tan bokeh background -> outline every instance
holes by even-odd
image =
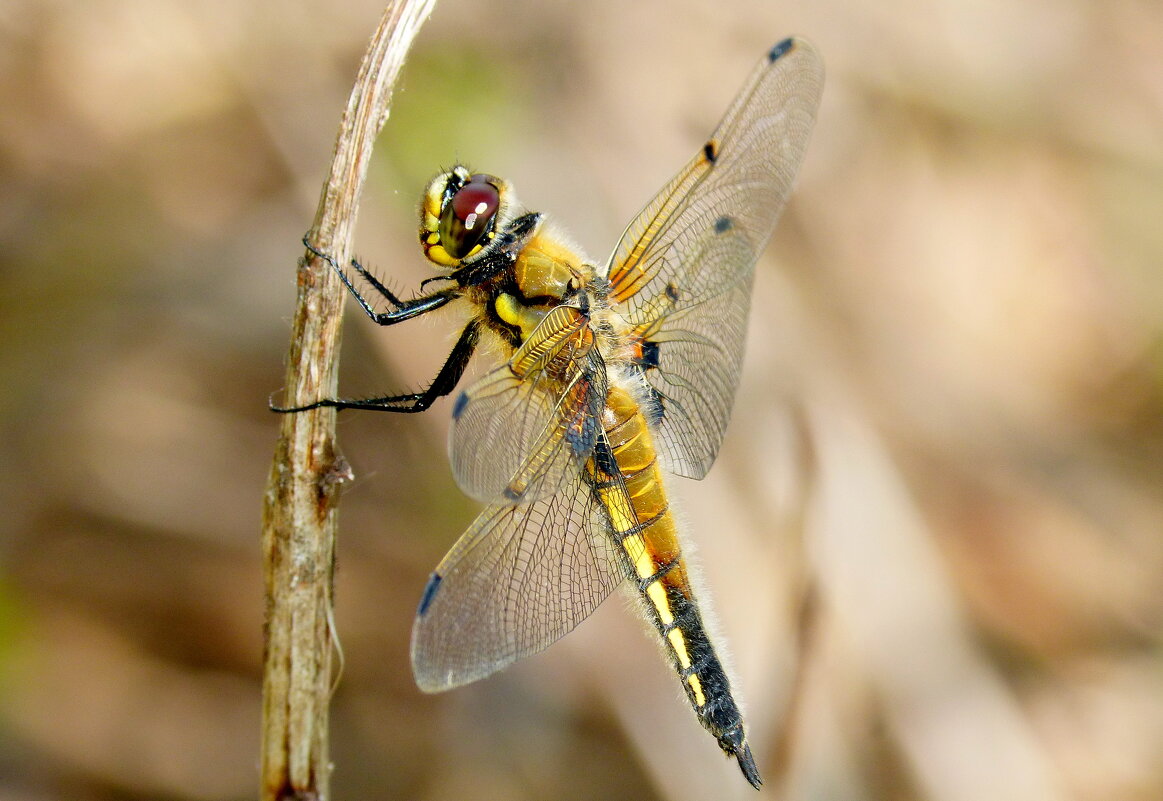
[[[588,252],[602,259],[631,215],[702,141],[761,52],[788,33],[811,37],[828,63],[826,95],[798,189],[759,271],[744,380],[721,459],[706,482],[674,482],[746,706],[768,798],[1141,801],[1163,797],[1163,114],[1163,6],[1143,1],[702,3],[685,0],[560,4],[445,0],[420,36],[386,129],[360,219],[359,256],[408,292],[428,273],[414,244],[414,206],[424,180],[456,159],[512,179],[525,202],[562,220]],[[381,9],[376,3],[95,0],[84,3],[8,0],[0,9],[0,443],[0,799],[245,799],[257,793],[262,605],[258,535],[260,498],[278,423],[264,408],[282,380],[300,237],[308,225],[358,59]],[[410,621],[427,573],[474,514],[450,479],[443,441],[449,402],[421,417],[344,413],[340,441],[358,476],[343,500],[336,615],[347,665],[334,699],[335,799],[722,799],[754,795],[688,712],[662,658],[629,604],[615,599],[555,648],[488,681],[441,697],[420,695],[406,660]],[[447,317],[382,331],[353,314],[346,328],[341,385],[350,396],[396,391],[430,379],[457,328]],[[805,591],[817,599],[806,627],[798,624]]]

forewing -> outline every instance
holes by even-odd
[[[419,608],[412,635],[412,664],[418,687],[427,692],[442,691],[483,678],[521,658],[542,651],[585,619],[623,579],[623,568],[609,532],[608,518],[580,471],[555,494],[530,504],[488,507],[441,562],[430,579]]]
[[[770,237],[802,161],[824,84],[822,63],[813,46],[798,38],[778,44],[756,69],[709,140],[691,162],[647,205],[626,230],[608,265],[612,302],[625,304],[624,315],[642,344],[645,375],[653,390],[660,443],[668,468],[681,475],[702,478],[715,460],[729,418],[740,371],[754,265]]]
[[[582,467],[592,451],[606,395],[606,372],[584,314],[572,307],[558,306],[547,315],[507,363],[486,374],[458,397],[454,409],[448,449],[454,476],[464,492],[477,500],[510,504],[535,500],[553,493]]]

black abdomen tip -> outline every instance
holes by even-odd
[[[775,61],[791,50],[795,45],[795,38],[789,37],[776,44],[769,52],[768,57],[771,62]]]
[[[727,729],[717,736],[718,742],[723,751],[736,759],[742,773],[749,783],[757,790],[762,786],[762,780],[744,732],[742,721],[732,703],[730,703],[736,722]]]
[[[744,744],[742,750],[735,753],[738,763],[743,774],[749,783],[758,791],[761,787],[763,782],[755,762],[748,745]]]

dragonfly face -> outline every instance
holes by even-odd
[[[497,224],[504,220],[507,204],[502,201],[508,193],[507,184],[497,177],[483,174],[470,174],[466,168],[458,165],[451,171],[438,175],[431,181],[422,201],[421,210],[420,239],[425,255],[438,266],[453,267],[469,256],[477,254],[495,239]]]
[[[628,226],[607,262],[595,263],[569,246],[538,213],[519,210],[505,181],[458,166],[432,180],[421,204],[420,244],[446,288],[403,302],[356,264],[355,268],[393,307],[376,313],[340,269],[349,288],[373,320],[389,326],[457,300],[469,313],[461,338],[427,392],[358,401],[328,400],[309,405],[408,412],[423,410],[439,395],[451,394],[482,337],[495,339],[506,359],[456,397],[448,452],[460,488],[488,505],[433,572],[419,606],[412,636],[412,664],[420,688],[433,693],[475,681],[545,648],[579,624],[620,584],[629,583],[659,635],[694,712],[756,788],[761,783],[731,686],[704,625],[664,483],[664,471],[699,479],[707,473],[722,442],[739,376],[754,266],[786,201],[805,151],[822,89],[823,69],[815,49],[801,40],[787,39],[767,52],[708,141]]]

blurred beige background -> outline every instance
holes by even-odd
[[[383,137],[361,214],[357,254],[406,291],[428,274],[414,243],[415,203],[428,175],[458,159],[513,180],[525,202],[562,220],[590,253],[603,259],[632,214],[698,146],[764,49],[791,32],[813,39],[828,64],[826,95],[798,189],[758,273],[749,350],[734,420],[718,465],[705,482],[674,482],[736,672],[768,798],[1135,801],[1163,797],[1163,271],[1163,6],[1149,0],[1000,2],[594,2],[570,4],[444,0],[419,38]],[[256,795],[261,649],[260,496],[278,426],[265,405],[282,382],[300,237],[309,225],[350,81],[381,7],[369,0],[300,3],[149,0],[0,3],[0,472],[0,800],[246,799]],[[728,799],[755,795],[690,714],[645,625],[618,599],[548,652],[483,683],[435,698],[419,694],[406,659],[411,618],[427,573],[474,514],[451,480],[444,452],[448,401],[422,416],[341,415],[340,441],[357,474],[343,501],[336,613],[347,664],[334,700],[335,799]],[[353,314],[346,327],[341,384],[345,395],[386,393],[425,383],[458,330],[447,317],[382,331]]]

